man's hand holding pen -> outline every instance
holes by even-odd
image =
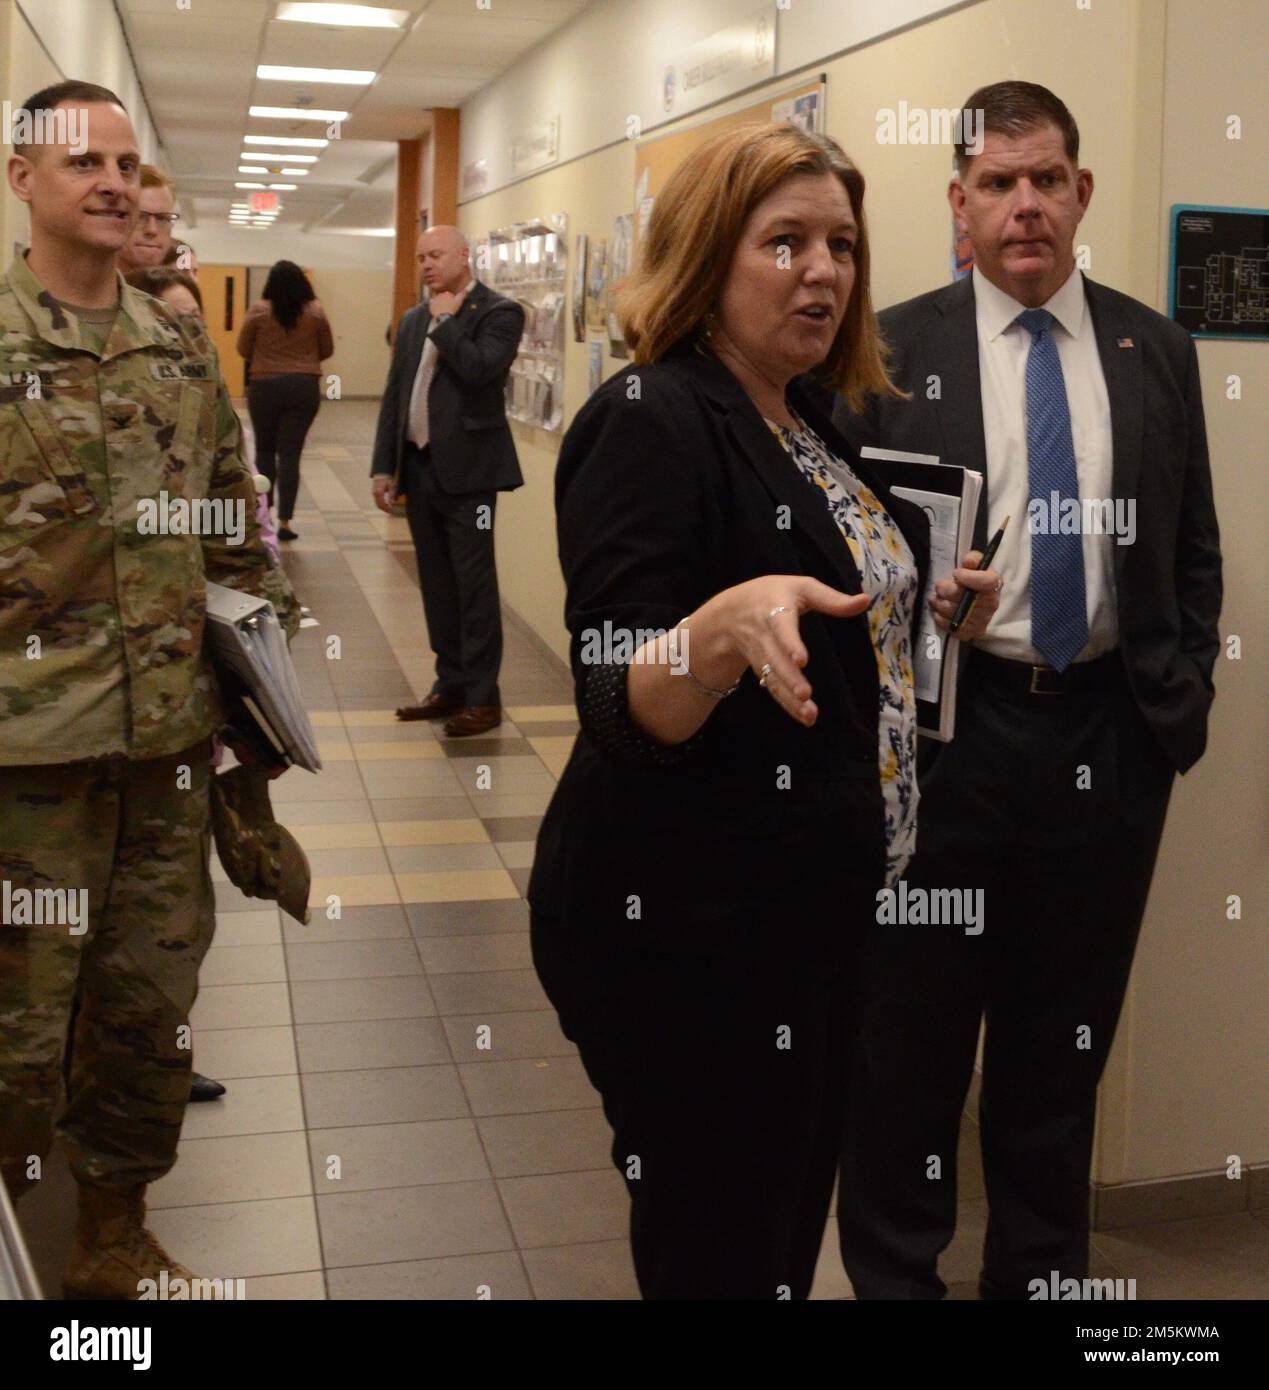
[[[1003,579],[994,568],[978,569],[983,555],[977,550],[966,553],[962,566],[953,570],[951,579],[938,580],[929,602],[939,629],[947,631],[962,598],[968,591],[977,595],[971,609],[954,634],[960,641],[970,641],[982,636],[999,605]]]

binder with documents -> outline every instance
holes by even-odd
[[[293,764],[314,772],[322,768],[315,735],[303,702],[284,633],[269,601],[208,581],[206,636],[207,649],[232,722],[260,747],[263,761]]]
[[[920,505],[930,519],[930,564],[926,592],[921,597],[921,615],[913,658],[919,733],[939,741],[948,742],[954,736],[959,650],[954,646],[949,660],[947,650],[949,636],[938,628],[927,603],[937,579],[948,578],[972,544],[974,524],[982,488],[982,474],[956,465],[940,463],[936,456],[868,447],[860,449],[860,457],[870,462],[895,495]]]

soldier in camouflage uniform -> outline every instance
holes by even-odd
[[[65,1280],[68,1296],[134,1297],[141,1278],[186,1276],[144,1228],[144,1189],[173,1165],[191,1079],[187,1020],[214,925],[208,830],[209,737],[223,721],[219,698],[202,648],[207,578],[271,598],[290,634],[299,622],[293,594],[260,540],[252,482],[243,461],[239,426],[203,330],[123,282],[113,262],[137,215],[139,158],[130,121],[116,97],[102,89],[72,82],[36,95],[24,109],[66,112],[86,125],[86,150],[62,143],[16,144],[9,185],[31,207],[31,250],[0,279],[0,1163],[15,1196],[32,1180],[51,1145],[68,1017],[77,986],[81,993],[69,1102],[58,1123],[80,1192],[78,1239]]]

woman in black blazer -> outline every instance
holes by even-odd
[[[581,732],[540,831],[530,889],[534,964],[602,1100],[614,1133],[612,1156],[631,1193],[631,1251],[644,1298],[806,1298],[829,1211],[843,1113],[853,960],[882,886],[900,873],[915,810],[910,644],[928,551],[924,513],[887,492],[830,424],[831,390],[889,392],[870,305],[862,178],[834,143],[784,124],[731,130],[699,149],[672,175],[654,208],[640,268],[622,299],[633,366],[609,379],[581,409],[563,441],[556,481],[558,529]],[[962,635],[977,635],[995,603],[988,597]],[[988,570],[966,582],[989,591],[997,578]]]

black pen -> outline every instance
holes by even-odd
[[[955,634],[971,613],[979,591],[967,588],[962,595],[949,625],[949,634]],[[979,571],[989,569],[998,550],[1010,518],[1006,515],[999,529],[991,539],[978,566]]]

